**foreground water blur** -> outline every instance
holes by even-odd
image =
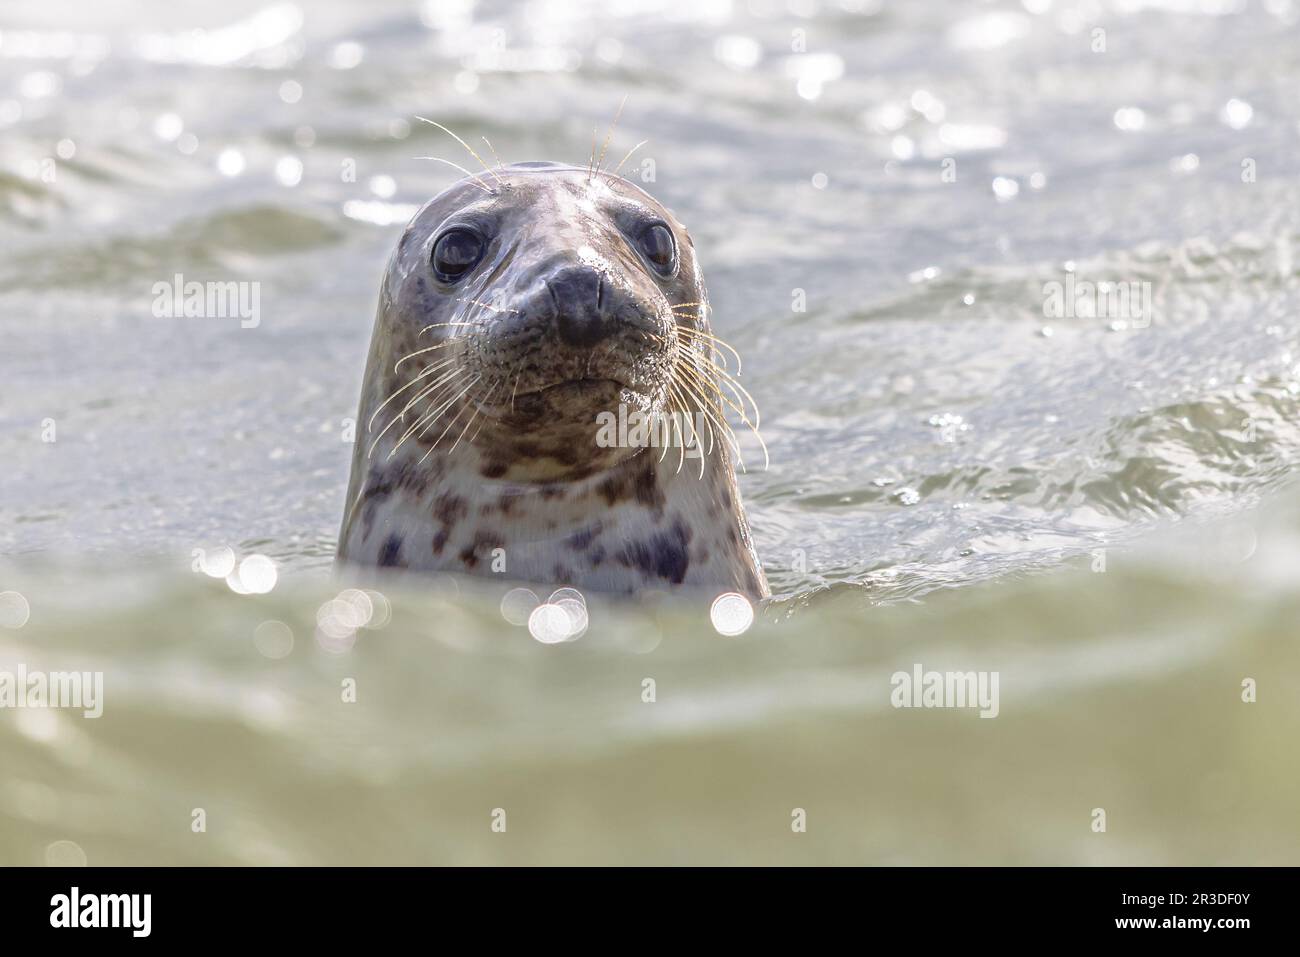
[[[0,21],[0,462],[0,591],[23,595],[24,621],[0,601],[0,668],[103,670],[105,715],[92,721],[64,711],[0,710],[0,862],[179,863],[777,862],[1296,863],[1299,838],[1295,760],[1300,499],[1290,478],[1300,457],[1296,198],[1300,171],[1296,5],[1287,2],[753,3],[322,3],[130,3],[132,13],[55,0]],[[744,382],[762,405],[772,467],[741,478],[757,542],[777,597],[743,636],[723,639],[709,623],[709,597],[612,606],[588,595],[589,630],[577,641],[545,646],[502,618],[504,584],[380,582],[392,620],[333,638],[317,615],[347,585],[330,574],[364,353],[382,264],[411,210],[456,175],[416,156],[465,157],[417,114],[490,141],[505,159],[587,160],[592,131],[629,94],[612,153],[649,138],[630,171],[692,230],[713,298],[715,328],[745,356]],[[892,709],[889,675],[913,666],[1000,672],[1001,714]],[[259,283],[260,320],[156,318],[153,287],[174,277]],[[1151,284],[1151,316],[1044,315],[1045,285],[1068,279]],[[224,551],[273,558],[279,575],[270,594],[242,595],[192,565]],[[791,832],[793,809],[807,811],[807,833]]]
[[[317,612],[338,590],[310,576],[282,583],[268,596],[235,596],[222,581],[161,568],[117,573],[32,569],[11,577],[32,607],[29,623],[0,639],[0,669],[103,670],[104,716],[50,710],[6,712],[0,733],[6,768],[0,788],[0,860],[39,864],[56,842],[72,841],[91,863],[1091,863],[1095,864],[1294,863],[1300,850],[1294,741],[1299,718],[1297,621],[1300,614],[1300,499],[1287,506],[1220,525],[1183,530],[1162,544],[1045,574],[934,594],[921,604],[890,602],[888,591],[850,586],[769,606],[742,637],[721,638],[709,623],[706,603],[607,605],[589,597],[589,631],[575,642],[544,646],[497,613],[502,588],[387,586],[392,619],[340,645],[317,634]],[[936,670],[999,672],[999,716],[986,721],[971,710],[903,710],[890,706],[891,674],[918,664]],[[286,625],[292,644],[265,641],[265,621]],[[1094,808],[1106,810],[1107,832],[1092,832]],[[1242,702],[1243,680],[1257,682],[1258,701]],[[807,832],[791,832],[794,809],[807,813]],[[206,833],[191,833],[193,810],[205,811]],[[506,832],[492,830],[495,810],[505,811]]]

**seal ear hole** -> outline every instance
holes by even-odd
[[[438,237],[434,244],[431,256],[431,265],[436,277],[442,282],[450,284],[456,282],[473,268],[481,258],[486,247],[483,237],[473,230],[463,227],[455,227],[448,230]]]
[[[677,244],[671,230],[662,222],[654,222],[643,228],[637,237],[637,244],[646,260],[660,276],[668,278],[675,274],[678,266],[678,253]]]

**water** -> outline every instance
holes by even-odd
[[[135,4],[128,20],[95,3],[53,2],[7,10],[0,25],[0,462],[0,588],[24,595],[31,619],[0,633],[0,668],[103,670],[106,712],[92,721],[61,711],[0,711],[0,862],[37,864],[67,851],[92,863],[439,862],[1296,863],[1296,597],[1300,527],[1297,318],[1298,6],[1285,2],[804,3]],[[317,609],[342,587],[329,572],[343,499],[356,398],[382,265],[408,214],[456,174],[418,155],[470,162],[423,114],[506,158],[583,161],[627,94],[611,154],[650,140],[626,167],[691,229],[710,288],[716,329],[741,351],[773,463],[741,478],[758,546],[777,597],[742,638],[720,638],[697,603],[589,604],[591,627],[578,642],[544,647],[501,619],[502,585],[386,583],[393,620],[330,652],[315,637]],[[891,709],[890,674],[920,661],[927,669],[1000,672],[1001,714]],[[175,276],[259,283],[261,320],[155,318],[153,286]],[[1148,314],[1047,316],[1044,288],[1075,280],[1151,284]],[[270,595],[242,596],[192,566],[224,549],[273,557],[280,575]],[[253,633],[267,619],[289,625],[293,651],[272,659]],[[808,833],[791,833],[792,809],[807,811]],[[1091,831],[1093,808],[1107,809],[1108,831]],[[1244,679],[1258,682],[1258,702],[1241,702]]]

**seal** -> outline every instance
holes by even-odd
[[[739,356],[710,331],[707,295],[692,242],[674,215],[632,182],[594,167],[528,162],[473,172],[424,205],[405,228],[383,278],[359,405],[358,430],[337,557],[341,563],[475,574],[611,592],[696,588],[766,597],[769,593],[738,492],[733,464],[742,452],[727,419],[730,411],[757,432],[757,408],[737,380]]]

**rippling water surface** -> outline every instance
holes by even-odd
[[[102,669],[106,713],[94,721],[55,711],[0,711],[0,861],[179,862],[921,862],[1296,863],[1296,761],[1299,407],[1300,6],[1286,0],[1027,0],[1023,3],[699,2],[50,3],[7,8],[0,23],[0,588],[24,596],[1,604],[0,669]],[[625,167],[693,231],[721,332],[745,356],[744,381],[761,405],[772,467],[741,478],[754,532],[777,598],[742,638],[721,639],[691,601],[609,606],[589,595],[590,629],[576,642],[544,647],[501,618],[501,588],[454,582],[385,584],[392,620],[338,640],[316,630],[318,609],[342,587],[329,572],[344,492],[356,399],[382,265],[408,216],[457,174],[419,156],[466,160],[425,115],[505,158],[581,161],[627,95],[611,154],[650,140]],[[891,709],[890,673],[924,667],[1000,672],[1001,714]],[[261,320],[155,318],[153,285],[184,279],[258,282]],[[1151,297],[1143,314],[1050,309],[1048,290],[1069,283],[1133,284]],[[269,555],[279,568],[271,594],[244,596],[191,566],[223,552]],[[808,833],[791,833],[792,809],[808,811]],[[490,831],[494,808],[508,812],[507,834]],[[193,809],[207,810],[207,833],[191,833]],[[1091,831],[1093,809],[1108,810],[1106,834]]]

